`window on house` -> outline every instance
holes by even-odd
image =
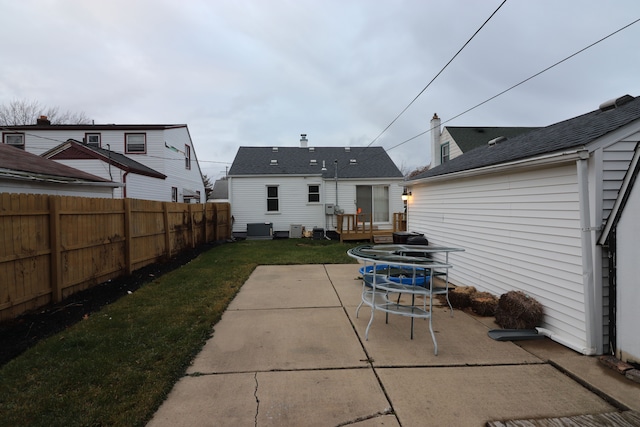
[[[185,168],[187,169],[191,169],[191,148],[189,145],[185,145]]]
[[[4,134],[4,143],[25,150],[24,134]]]
[[[101,147],[101,134],[99,133],[89,133],[85,134],[85,141],[88,146],[99,148]]]
[[[450,160],[450,149],[449,142],[446,142],[441,145],[441,163],[444,163]]]
[[[171,187],[171,192],[172,202],[177,202],[178,200],[178,188],[176,187]]]
[[[356,186],[356,201],[357,207],[362,214],[371,214],[373,222],[389,222],[389,187],[384,185],[380,185],[376,186]]]
[[[267,212],[278,212],[279,210],[278,187],[279,186],[267,186]]]
[[[146,153],[146,134],[142,133],[130,133],[125,135],[126,147],[126,153]]]
[[[319,203],[320,201],[320,186],[318,185],[309,185],[308,188],[308,202],[311,203]]]

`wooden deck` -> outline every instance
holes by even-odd
[[[399,231],[406,231],[406,222],[404,213],[394,213],[393,229],[379,229],[372,223],[372,214],[343,214],[337,215],[337,225],[336,232],[339,234],[341,242],[346,241],[367,240],[374,243],[392,243],[393,239],[393,233]]]

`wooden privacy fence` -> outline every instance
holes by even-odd
[[[59,301],[74,293],[119,276],[126,275],[151,263],[166,260],[184,250],[231,237],[230,204],[224,203],[189,204],[130,199],[113,199],[2,193],[0,199],[0,321],[11,319],[26,311]]]

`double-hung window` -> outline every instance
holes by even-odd
[[[279,212],[278,186],[267,186],[267,212]]]
[[[25,143],[24,134],[14,133],[6,133],[8,134],[4,134],[4,143],[24,150],[25,148]]]
[[[441,145],[440,149],[441,153],[441,163],[444,163],[450,160],[450,146],[449,142],[446,142]]]
[[[318,185],[309,185],[308,188],[308,203],[319,203],[320,201],[320,186]]]
[[[85,139],[86,145],[97,148],[101,148],[101,134],[99,133],[86,133],[85,135]]]
[[[185,168],[187,169],[191,169],[191,148],[189,145],[185,145]]]
[[[125,136],[126,153],[146,153],[146,133],[126,133]]]

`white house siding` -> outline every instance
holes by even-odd
[[[289,231],[292,224],[303,225],[307,231],[316,227],[325,228],[323,189],[324,184],[320,177],[230,177],[229,180],[232,214],[234,218],[233,232],[245,232],[248,223],[273,223],[273,231]],[[266,191],[267,186],[278,186],[279,212],[275,213],[267,212]],[[308,203],[308,185],[320,185],[321,203]]]
[[[582,346],[586,344],[586,340],[581,253],[581,235],[576,164],[539,169],[420,184],[413,187],[413,197],[409,205],[408,230],[425,233],[432,244],[463,247],[465,252],[451,254],[450,261],[454,266],[450,273],[451,281],[458,285],[469,285],[499,295],[511,290],[522,290],[546,306],[543,326],[567,340]]]
[[[462,151],[454,140],[451,136],[446,127],[445,127],[441,135],[440,140],[441,147],[444,143],[449,142],[449,154],[450,160],[463,154]]]
[[[640,322],[640,312],[637,305],[640,300],[640,264],[638,260],[638,243],[640,239],[640,223],[637,218],[640,211],[640,183],[636,180],[618,224],[616,236],[617,270],[617,317],[616,321],[617,329],[617,356],[622,360],[640,363],[640,340],[638,336],[638,326]]]

